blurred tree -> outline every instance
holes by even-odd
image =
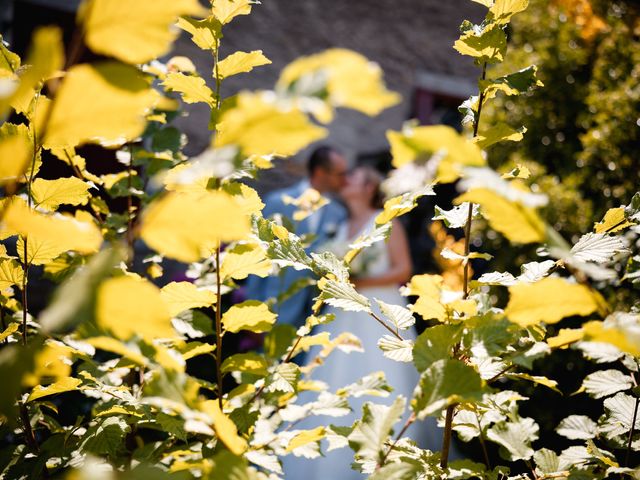
[[[607,209],[628,202],[640,183],[640,173],[637,158],[640,141],[640,5],[634,0],[532,0],[529,10],[514,19],[509,55],[509,64],[537,65],[539,77],[546,85],[522,97],[502,97],[489,112],[492,121],[504,121],[515,127],[525,125],[528,131],[521,143],[504,142],[492,147],[489,158],[494,166],[510,169],[514,163],[525,163],[533,173],[530,179],[532,187],[548,194],[551,200],[549,208],[543,212],[550,224],[562,232],[568,240],[591,229],[594,218],[599,220]]]

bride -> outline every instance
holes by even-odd
[[[317,332],[329,332],[332,339],[344,332],[351,332],[361,341],[364,352],[346,353],[337,349],[332,352],[321,366],[314,370],[313,379],[327,383],[331,392],[358,381],[363,377],[377,371],[383,371],[388,383],[394,390],[388,398],[372,397],[351,398],[349,402],[354,412],[346,416],[326,418],[319,416],[314,418],[315,424],[308,418],[300,428],[312,428],[318,425],[329,425],[351,426],[355,420],[362,416],[362,406],[366,401],[389,404],[399,395],[405,396],[408,404],[420,376],[411,363],[398,362],[384,357],[377,345],[378,340],[389,332],[365,312],[348,312],[329,307],[328,312],[337,316],[332,323],[318,327]],[[399,294],[399,286],[409,280],[411,275],[411,263],[407,237],[400,222],[394,219],[390,237],[387,242],[377,242],[360,253],[352,263],[352,281],[361,295],[368,297],[375,310],[376,304],[374,298],[393,305],[406,305],[406,299]],[[325,248],[339,255],[348,250],[348,245],[360,235],[375,226],[375,218],[381,211],[382,195],[380,189],[382,177],[374,168],[363,166],[353,170],[340,194],[349,211],[349,220],[340,226],[333,241]],[[364,479],[361,474],[352,470],[353,453],[349,447],[327,452],[325,457],[307,460],[303,478],[307,480],[318,479]],[[432,418],[424,422],[414,423],[405,434],[421,447],[435,451],[440,450],[442,435]],[[298,478],[297,474],[302,471],[292,465],[299,462],[287,456],[284,463],[286,479]],[[415,332],[412,328],[402,332],[404,339],[415,340]],[[409,406],[403,420],[394,427],[397,433],[408,416]]]

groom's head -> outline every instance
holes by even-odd
[[[348,168],[348,163],[345,157],[334,148],[326,146],[322,146],[314,150],[309,158],[308,165],[308,173],[311,186],[322,193],[336,193],[345,185]]]

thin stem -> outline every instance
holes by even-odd
[[[222,363],[222,331],[221,312],[222,308],[221,289],[220,260],[220,244],[219,240],[215,250],[216,272],[216,307],[215,316],[216,338],[216,372],[218,387],[218,401],[220,409],[222,410],[222,398],[223,394],[222,377],[221,365]]]
[[[450,446],[452,434],[452,427],[453,417],[455,412],[455,408],[457,404],[453,404],[448,407],[446,411],[445,424],[443,439],[440,467],[446,469],[448,465],[448,458],[450,450]]]
[[[129,163],[127,167],[128,172],[127,187],[127,235],[126,235],[128,250],[128,261],[127,263],[130,268],[133,265],[135,257],[134,243],[135,239],[133,228],[133,202],[131,190],[132,188],[132,152],[130,147],[129,150],[129,155],[130,153]]]
[[[488,380],[487,381],[488,384],[492,383],[504,374],[511,370],[515,368],[515,365],[511,364],[513,365],[508,366]]]
[[[23,239],[23,270],[22,293],[22,343],[25,347],[27,344],[27,330],[28,308],[28,278],[29,266],[27,254],[28,254],[28,241],[26,235]]]
[[[397,443],[402,437],[410,426],[414,423],[417,418],[414,412],[409,417],[400,431],[393,442],[378,463],[376,469],[381,468],[385,463],[388,456],[395,447]]]
[[[32,428],[29,417],[27,407],[25,403],[19,400],[19,406],[20,418],[23,425],[23,429],[25,437],[25,441],[30,450],[35,454],[39,454],[39,446]]]
[[[629,433],[626,452],[625,459],[625,464],[628,468],[629,464],[629,459],[631,451],[633,437],[635,432],[635,426],[637,418],[638,410],[640,402],[640,398],[636,398],[632,423],[631,424],[631,429]]]
[[[369,312],[372,317],[373,318],[377,321],[394,336],[398,339],[402,341],[404,341],[403,337],[400,335],[390,327],[388,326],[386,322],[385,322],[373,312]]]
[[[477,411],[475,411],[475,414],[478,425],[479,433],[480,431],[479,438],[480,442],[483,453],[484,458],[487,469],[491,470],[491,464],[485,442],[483,428],[482,430],[481,420],[479,416]]]

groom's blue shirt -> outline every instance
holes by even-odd
[[[309,217],[296,223],[292,219],[297,206],[285,203],[282,197],[289,196],[297,199],[310,186],[308,181],[304,180],[290,187],[274,191],[267,195],[264,202],[263,217],[268,218],[276,214],[280,214],[287,217],[295,227],[294,233],[299,236],[313,233],[315,237],[307,251],[315,251],[318,247],[332,238],[337,231],[340,224],[347,220],[347,210],[338,202],[328,198],[330,202],[313,214],[316,218]],[[254,275],[250,275],[247,282],[247,298],[265,301],[270,298],[275,298],[280,294],[286,291],[296,280],[314,275],[308,270],[297,271],[289,266],[278,275],[261,278]],[[297,328],[304,324],[305,319],[311,312],[312,301],[314,294],[314,288],[306,287],[284,301],[275,305],[275,311],[278,315],[278,322],[290,324]]]

